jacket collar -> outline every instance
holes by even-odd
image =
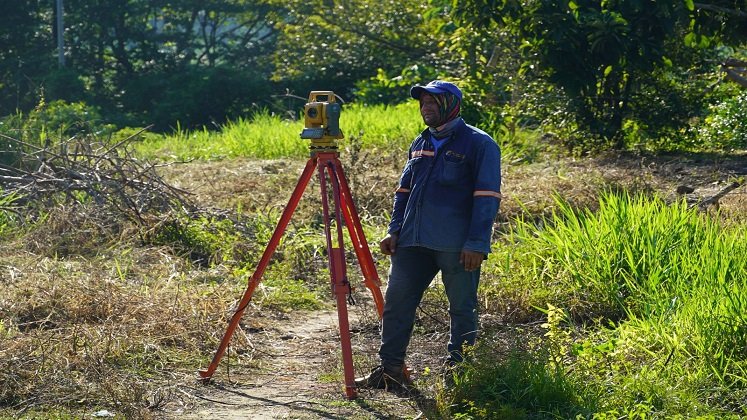
[[[466,124],[462,117],[459,117],[447,123],[441,131],[437,132],[438,135],[433,134],[436,132],[434,128],[427,127],[421,132],[420,136],[424,138],[429,138],[432,136],[438,138],[444,138],[453,136],[453,134],[458,132],[462,130],[466,125]]]

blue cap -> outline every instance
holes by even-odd
[[[411,88],[410,93],[411,97],[415,99],[419,99],[422,93],[425,91],[432,94],[437,94],[450,93],[456,96],[461,102],[462,98],[462,93],[456,85],[452,83],[439,80],[434,80],[423,86],[415,86]]]

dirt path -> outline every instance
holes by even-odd
[[[319,311],[288,316],[286,320],[267,320],[267,328],[251,329],[251,336],[255,349],[256,367],[232,369],[241,371],[225,373],[225,358],[210,384],[204,385],[194,380],[179,387],[181,404],[169,406],[162,413],[165,419],[331,419],[408,418],[422,417],[423,407],[432,407],[434,401],[427,395],[398,395],[383,391],[360,390],[357,400],[349,401],[344,393],[336,311]],[[351,311],[351,322],[355,333],[353,350],[357,374],[365,372],[372,364],[378,333],[369,326],[363,332],[355,324],[357,315]]]

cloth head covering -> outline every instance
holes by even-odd
[[[432,94],[437,94],[450,93],[456,96],[461,102],[462,98],[462,91],[454,84],[449,82],[438,80],[434,80],[423,86],[417,85],[412,87],[410,91],[411,98],[419,99],[422,93],[426,91]]]
[[[457,86],[452,83],[439,80],[434,80],[423,86],[415,86],[411,88],[410,93],[411,97],[415,99],[420,99],[423,93],[427,93],[433,96],[438,105],[440,117],[436,126],[440,126],[459,117],[460,113],[460,108],[462,97],[462,92]]]

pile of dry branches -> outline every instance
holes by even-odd
[[[190,210],[194,209],[187,192],[165,183],[156,171],[158,164],[138,160],[133,155],[131,144],[138,139],[142,131],[117,142],[110,144],[86,137],[74,137],[44,146],[39,146],[0,134],[0,139],[10,144],[13,150],[2,152],[6,157],[0,161],[0,198],[0,202],[13,202],[13,209],[46,206],[57,204],[93,204],[106,212],[115,213],[139,224],[143,223],[145,215],[162,213],[173,209]]]

